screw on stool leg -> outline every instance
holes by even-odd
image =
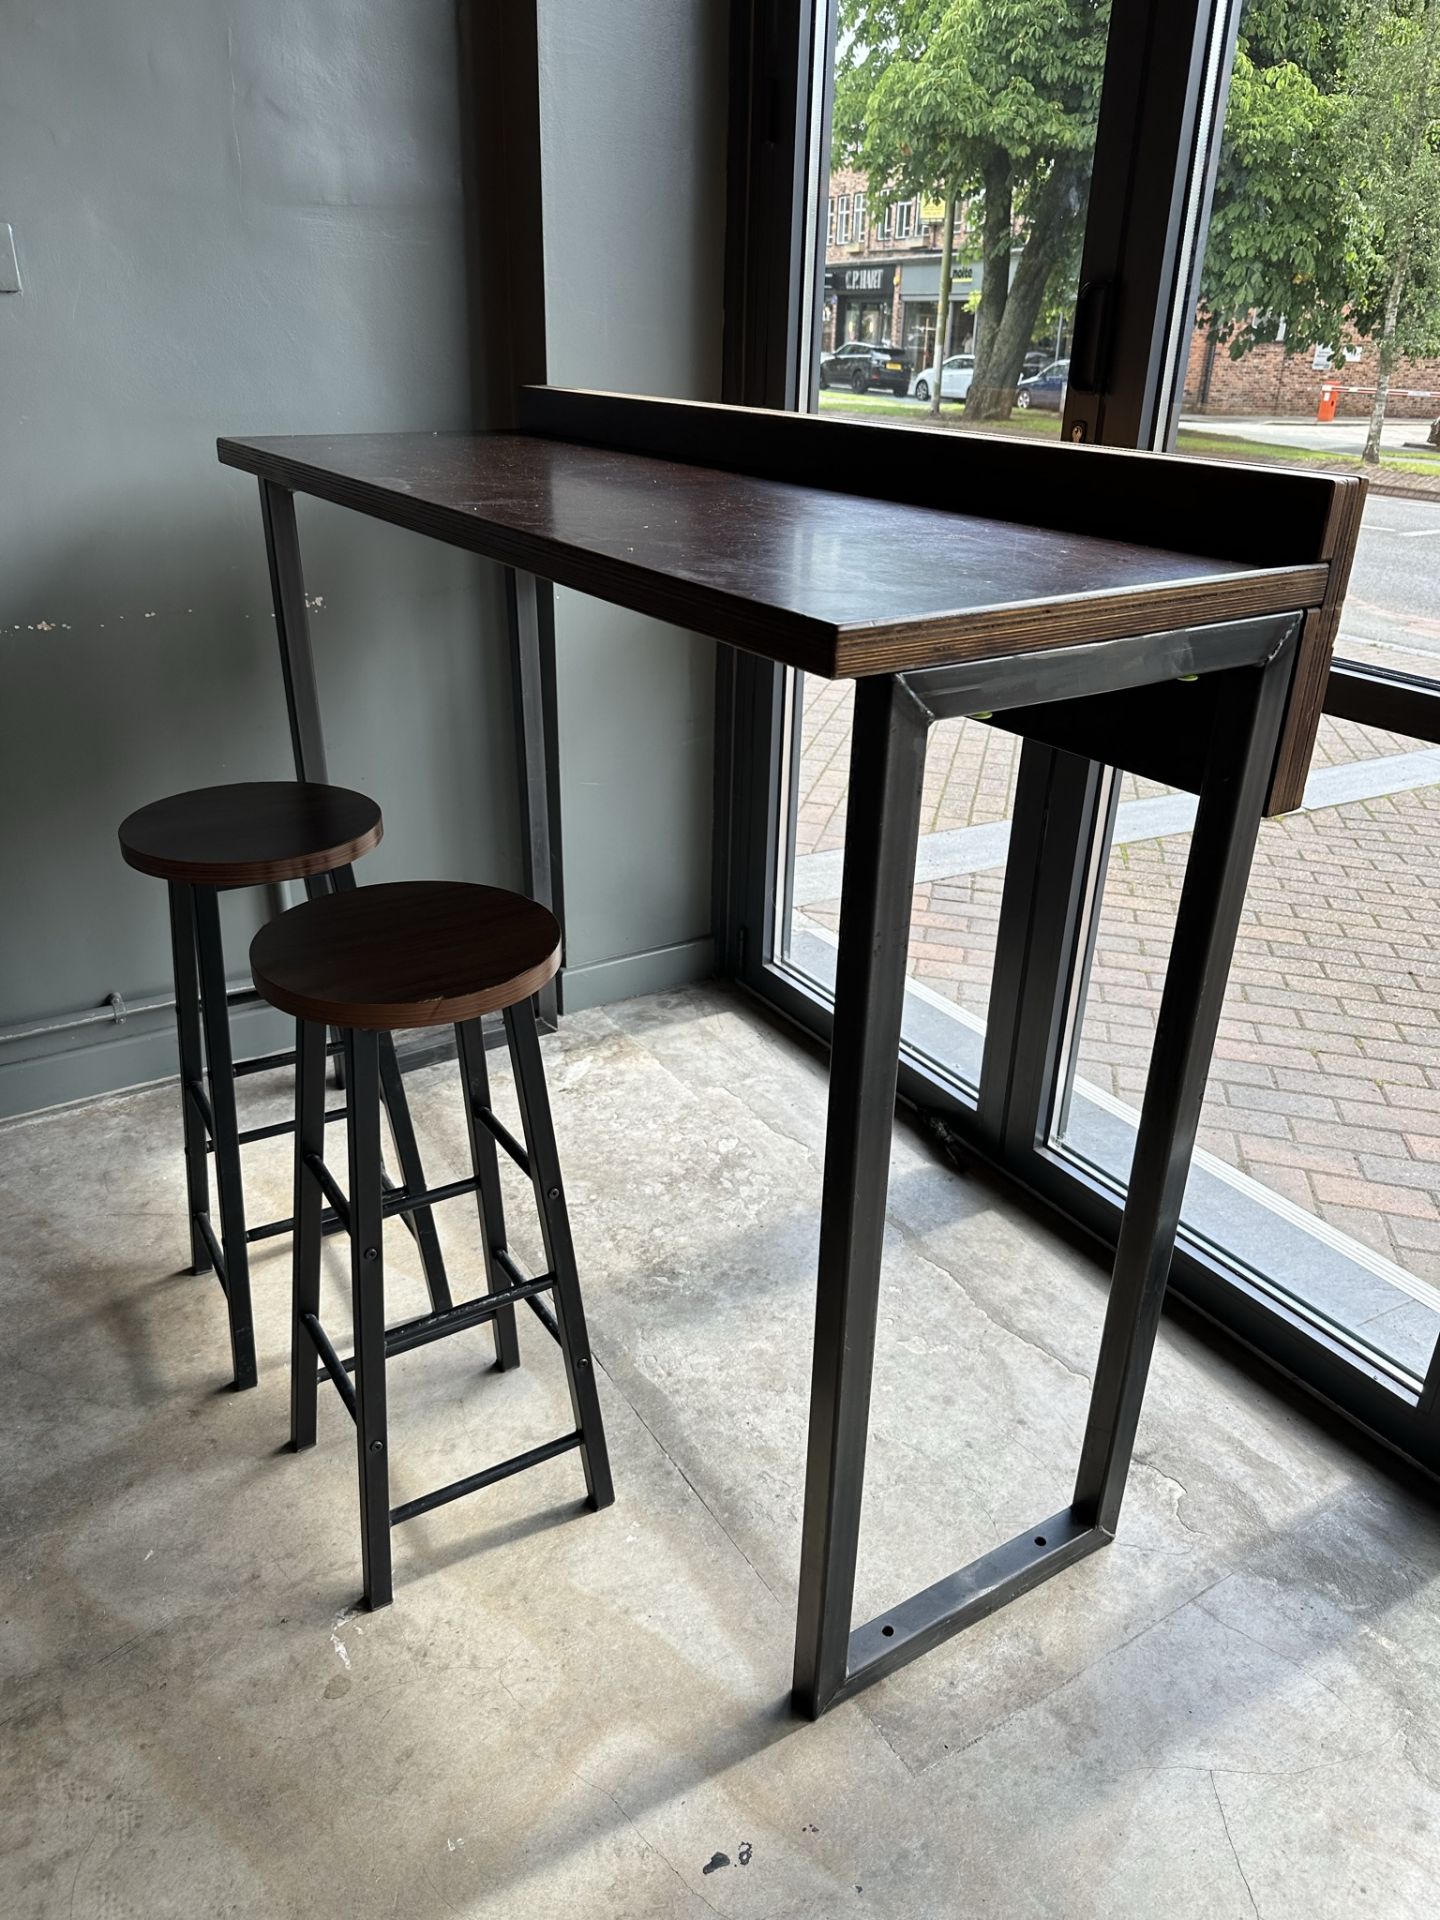
[[[213,1264],[199,1220],[209,1215],[209,1187],[205,1125],[190,1091],[202,1083],[204,1069],[197,967],[193,890],[188,884],[173,881],[168,884],[173,970],[176,999],[176,1018],[181,1087],[182,1118],[192,1274],[201,1275],[211,1271]]]
[[[482,1023],[479,1019],[455,1025],[473,1172],[477,1180],[476,1203],[483,1245],[488,1292],[499,1292],[511,1283],[496,1256],[506,1249],[506,1232],[496,1141],[479,1116],[490,1108],[491,1099]],[[515,1310],[510,1306],[494,1316],[493,1327],[497,1367],[502,1370],[518,1366],[520,1360]]]
[[[220,1209],[225,1288],[229,1318],[235,1388],[255,1387],[257,1380],[235,1084],[217,890],[207,885],[193,887],[208,1091],[214,1130],[214,1153]]]
[[[323,1195],[317,1178],[307,1163],[307,1153],[323,1158],[325,1137],[326,1028],[315,1023],[296,1020],[296,1108],[292,1264],[291,1395],[291,1447],[298,1452],[315,1444],[317,1434],[317,1381],[314,1346],[305,1316],[318,1317],[320,1300]]]
[[[348,1095],[349,1191],[357,1443],[360,1495],[364,1598],[373,1610],[389,1604],[393,1598],[386,1420],[386,1401],[378,1046],[375,1032],[345,1029],[343,1036]]]
[[[553,1127],[532,1000],[507,1007],[504,1014],[548,1268],[554,1276],[554,1302],[576,1428],[582,1436],[581,1453],[590,1505],[598,1510],[613,1504],[614,1494]]]

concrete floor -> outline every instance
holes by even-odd
[[[787,1712],[823,1108],[820,1068],[735,999],[706,988],[575,1017],[547,1048],[619,1496],[605,1515],[581,1513],[572,1455],[398,1531],[396,1606],[356,1614],[358,1546],[351,1429],[323,1388],[320,1448],[300,1460],[284,1451],[287,1247],[276,1242],[256,1262],[261,1387],[230,1394],[215,1282],[185,1276],[173,1088],[155,1089],[19,1124],[0,1135],[6,1457],[0,1508],[0,1913],[8,1920],[319,1916],[812,1920],[970,1916],[1428,1916],[1440,1870],[1440,1521],[1428,1500],[1175,1325],[1163,1331],[1119,1542],[812,1727]],[[897,1137],[859,1606],[862,1617],[1057,1508],[1068,1497],[1104,1294],[1099,1271],[901,1129]],[[391,1365],[396,1499],[567,1427],[557,1352],[523,1319],[524,1369],[489,1373],[487,1336],[472,1332]],[[434,1179],[462,1171],[463,1127],[450,1069],[410,1082]],[[285,1150],[251,1149],[252,1216],[288,1210]],[[452,1203],[444,1225],[456,1276],[478,1274],[468,1208]],[[421,1304],[402,1228],[391,1228],[394,1314]],[[339,1248],[330,1242],[327,1313],[344,1331]]]

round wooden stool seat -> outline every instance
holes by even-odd
[[[329,1026],[381,1031],[462,1023],[527,1000],[559,970],[561,935],[557,920],[546,908],[520,894],[470,883],[424,881],[381,884],[309,901],[277,917],[258,932],[249,953],[258,992],[271,1004],[302,1019]]]
[[[148,805],[127,816],[118,831],[125,862],[142,872],[166,880],[224,887],[259,885],[320,874],[347,864],[379,844],[384,829],[378,803],[354,790],[312,783],[275,781],[230,784],[180,793]]]

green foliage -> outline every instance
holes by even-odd
[[[1008,411],[1025,349],[1050,288],[1076,269],[1105,52],[1110,0],[841,0],[834,125],[834,165],[860,167],[868,174],[871,205],[916,194],[939,200],[985,194],[991,199],[986,268],[977,312],[981,347],[970,411]],[[1013,218],[1025,236],[1026,264],[1010,301],[1008,236]]]
[[[1273,340],[1281,330],[1307,344],[1322,343],[1337,349],[1347,321],[1352,236],[1357,212],[1353,190],[1337,166],[1344,100],[1324,91],[1299,63],[1286,59],[1258,67],[1243,44],[1237,54],[1202,281],[1202,303],[1236,355],[1262,340]]]
[[[1022,192],[1060,155],[1090,156],[1109,12],[1107,0],[842,0],[834,123],[834,163],[862,167],[870,175],[872,199],[978,191],[987,160],[1001,153],[1011,162],[1015,188]]]
[[[1252,0],[1243,17],[1202,282],[1202,304],[1234,355],[1283,333],[1297,345],[1338,345],[1356,334],[1422,354],[1440,349],[1440,0]]]
[[[1281,335],[1302,348],[1360,337],[1377,342],[1382,388],[1396,352],[1440,352],[1440,0],[1248,0],[1242,19],[1202,283],[1202,307],[1234,355]],[[1108,25],[1108,0],[841,0],[834,129],[834,161],[869,173],[871,204],[913,195],[987,201],[986,270],[980,298],[975,399],[1002,409],[1037,319],[1070,298],[1081,237]],[[1012,218],[1026,246],[1011,287],[1006,241]]]

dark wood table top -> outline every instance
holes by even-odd
[[[227,464],[820,675],[842,677],[1020,652],[1318,605],[1326,592],[1327,567],[1315,564],[1272,565],[1030,524],[1015,516],[958,511],[524,433],[300,436],[219,442],[220,459]]]

